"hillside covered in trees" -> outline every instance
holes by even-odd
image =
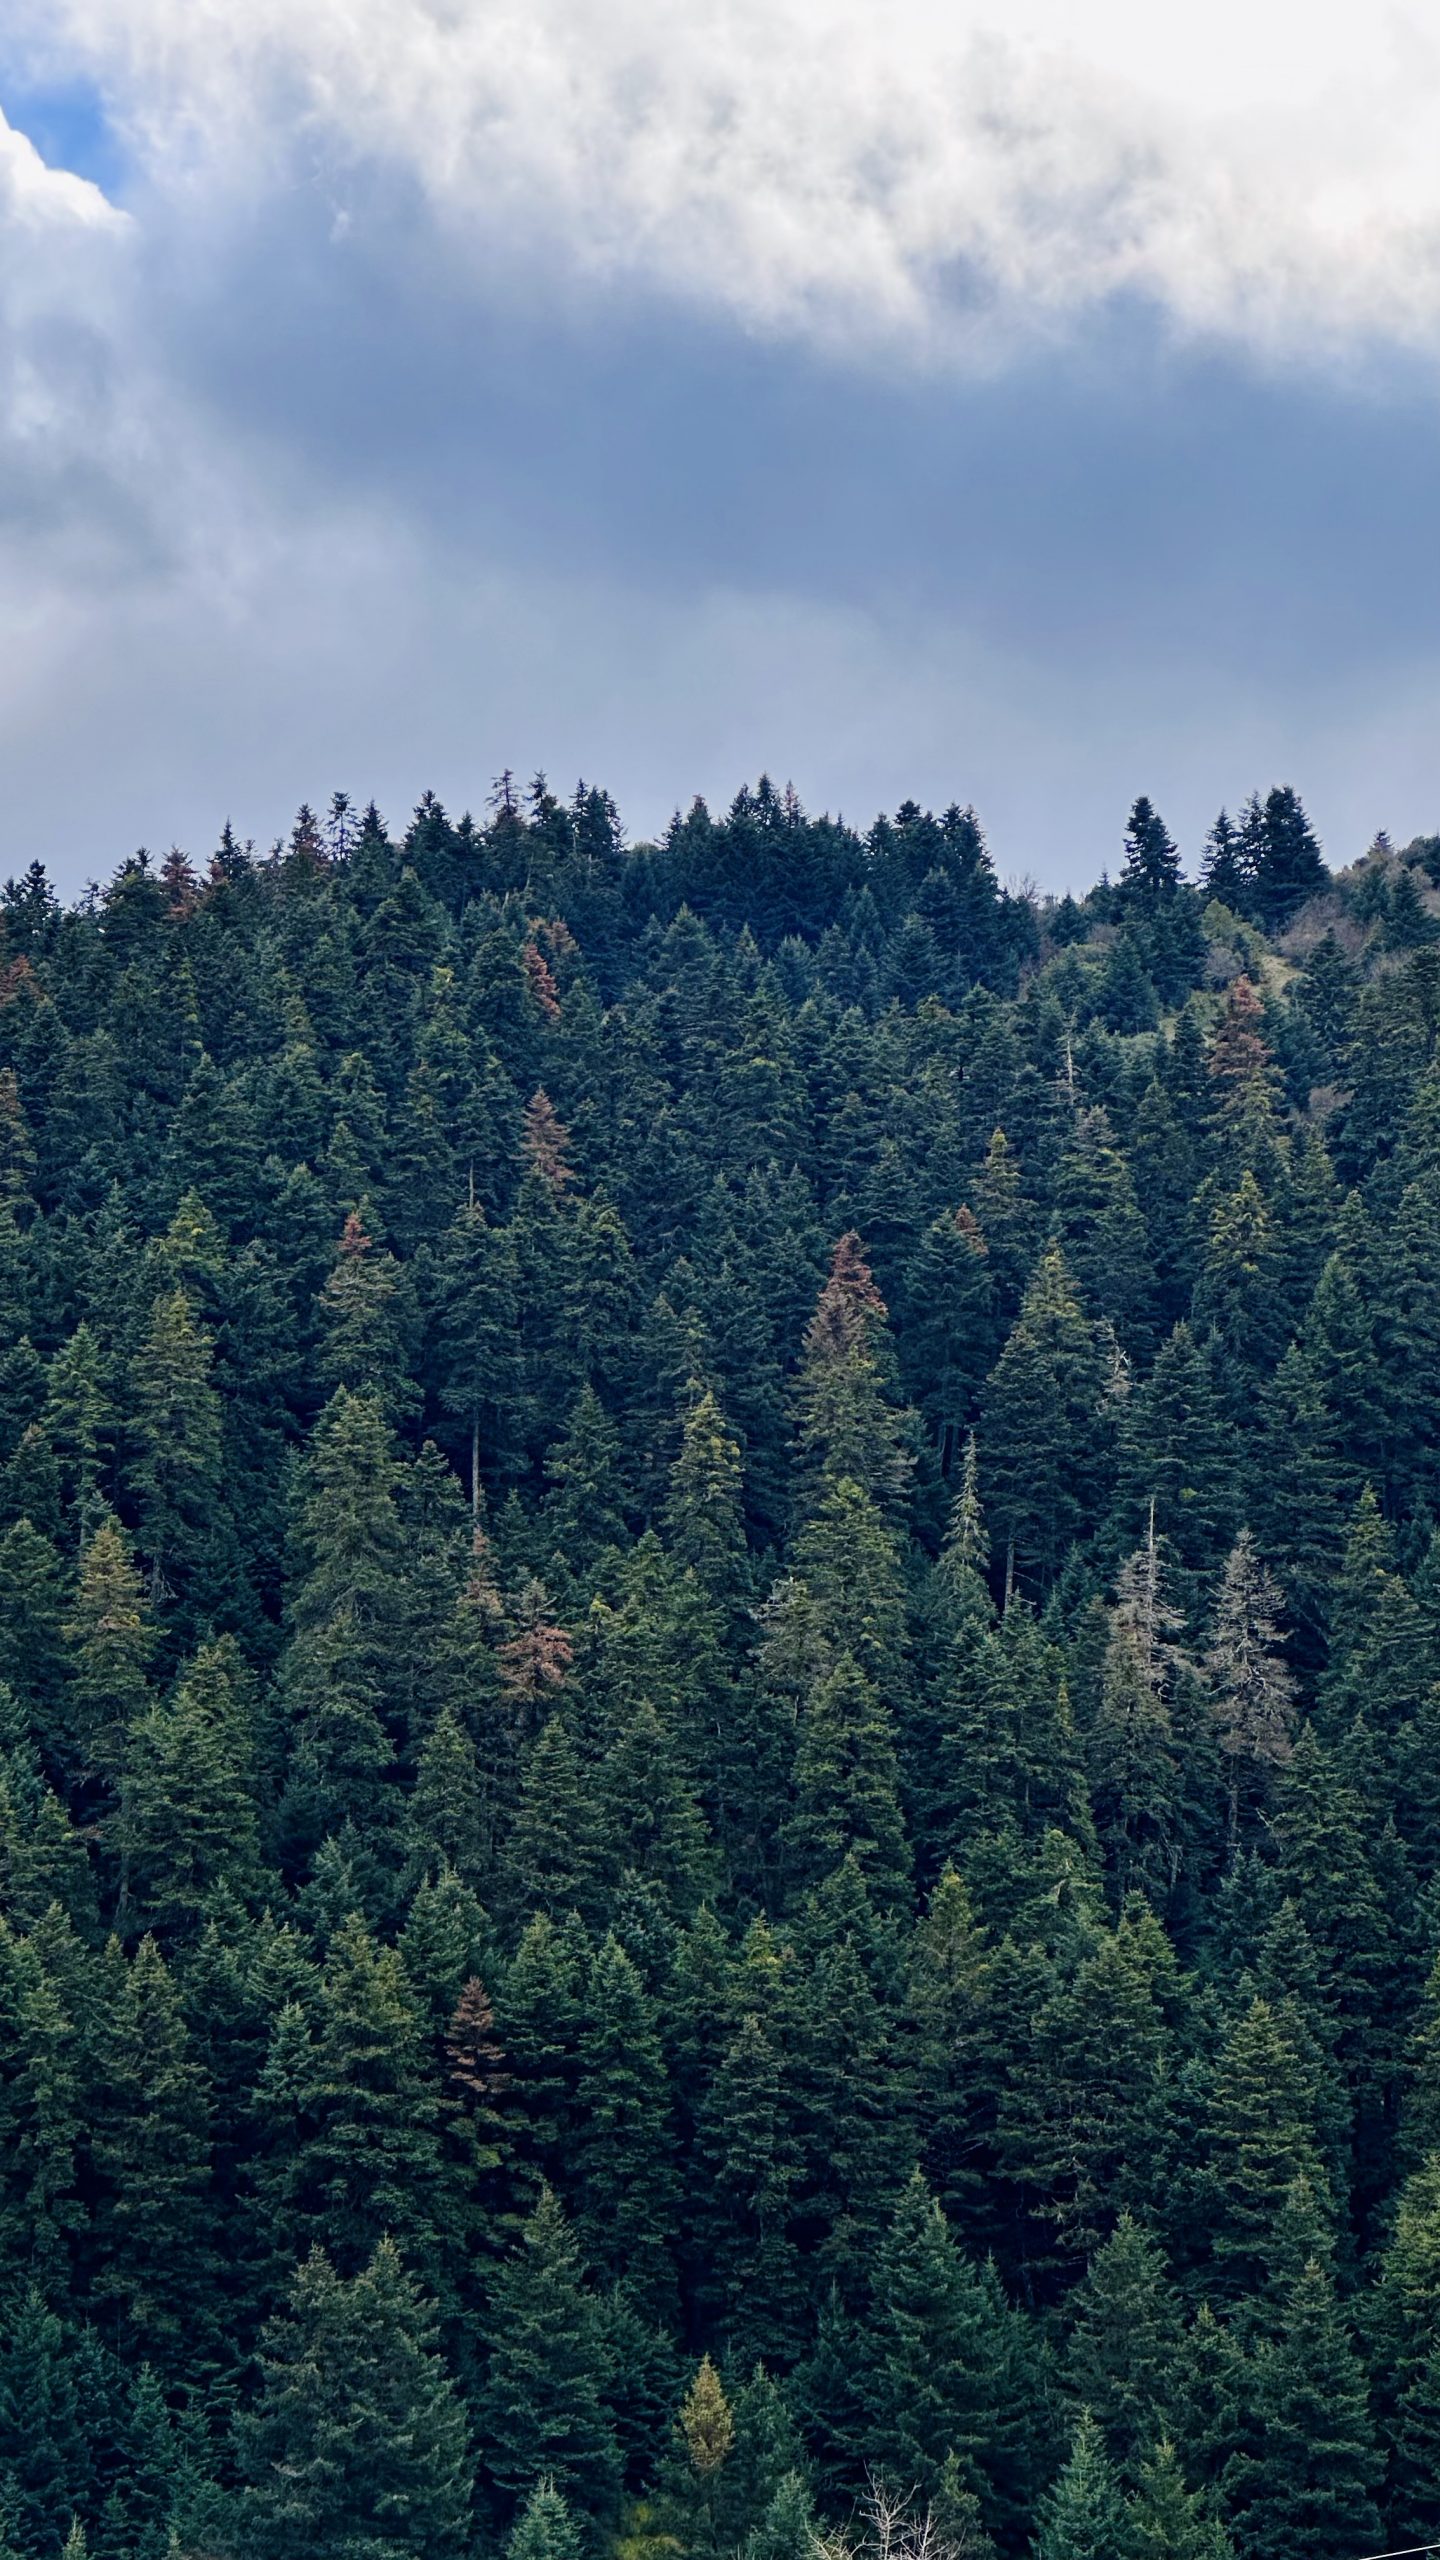
[[[262,858],[226,834],[209,865],[139,856],[72,909],[32,869],[0,905],[0,2542],[7,2560],[802,2560],[887,2487],[966,2560],[1340,2560],[1440,2535],[1440,840],[1329,873],[1291,791],[1216,822],[1194,887],[1153,807],[1137,802],[1116,876],[1080,900],[1000,887],[973,815],[905,807],[863,836],[762,785],[630,848],[604,793],[502,787],[483,825],[422,802],[401,841],[343,799]]]

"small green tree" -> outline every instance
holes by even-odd
[[[1033,2545],[1034,2560],[1114,2560],[1127,2549],[1128,2519],[1125,2503],[1096,2421],[1086,2412],[1079,2421],[1067,2464],[1041,2504],[1038,2530]]]

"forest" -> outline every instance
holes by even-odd
[[[272,848],[134,857],[71,905],[31,866],[0,897],[0,2560],[800,2560],[905,2549],[938,2560],[1343,2560],[1440,2539],[1440,837],[1329,869],[1296,792],[1278,786],[1219,819],[1189,868],[1148,799],[1117,823],[1114,870],[1083,898],[1002,884],[973,811],[903,806],[862,833],[764,782],[631,844],[606,793],[501,780],[479,821],[423,798],[402,834],[341,794]]]

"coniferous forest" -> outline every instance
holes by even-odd
[[[4,890],[0,946],[0,2555],[16,2560],[796,2560],[858,2540],[992,2560],[1340,2560],[1440,2535],[1440,838],[1330,872],[1292,790],[1217,820],[1191,882],[1156,809],[1137,801],[1114,874],[1082,899],[1001,886],[973,814],[905,806],[863,835],[765,784],[629,847],[607,795],[504,782],[482,824],[422,801],[402,839],[341,796],[270,852],[136,858],[70,908],[35,867]]]

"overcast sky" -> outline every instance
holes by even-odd
[[[1440,45],[1433,10],[1324,0],[382,0],[5,0],[0,53],[0,872],[40,855],[72,890],[141,842],[207,853],[225,818],[263,842],[339,785],[401,822],[424,786],[478,809],[500,767],[605,782],[638,836],[698,790],[718,804],[762,768],[860,823],[905,796],[976,803],[1003,872],[1078,885],[1115,860],[1128,801],[1148,790],[1192,856],[1216,807],[1281,778],[1301,788],[1334,861],[1440,823]]]

